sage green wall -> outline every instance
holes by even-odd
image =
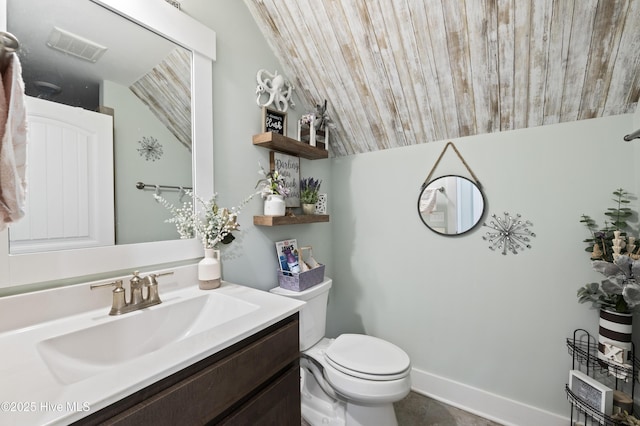
[[[116,237],[116,244],[124,244],[166,240],[179,238],[174,225],[163,222],[171,217],[167,210],[156,202],[153,197],[154,191],[147,189],[143,191],[136,188],[136,183],[140,181],[149,184],[180,186],[192,187],[191,151],[180,142],[128,88],[106,80],[102,88],[102,105],[109,107],[114,109],[114,161],[116,165],[115,181]],[[154,137],[162,146],[163,153],[160,159],[153,161],[148,161],[137,152],[143,137]],[[160,193],[168,201],[175,205],[182,205],[177,191],[165,190]]]
[[[483,185],[490,214],[518,213],[534,223],[532,248],[514,256],[490,251],[482,228],[461,237],[446,238],[429,231],[419,219],[416,205],[419,189],[445,145],[443,141],[322,161],[303,161],[302,170],[325,180],[331,215],[331,223],[275,229],[252,227],[251,216],[259,211],[261,203],[256,199],[242,216],[244,236],[242,256],[224,262],[225,277],[260,289],[274,285],[273,240],[294,237],[313,246],[319,259],[326,262],[334,284],[329,303],[328,334],[332,336],[345,332],[366,332],[398,344],[408,352],[415,368],[561,416],[569,415],[564,389],[571,363],[564,341],[576,327],[597,330],[597,312],[576,302],[576,289],[600,277],[591,270],[582,240],[588,236],[579,219],[584,212],[602,221],[602,213],[610,204],[610,193],[620,186],[640,195],[636,169],[639,143],[624,143],[621,136],[640,127],[640,117],[625,115],[458,139],[453,141]],[[243,3],[236,0],[184,0],[184,9],[218,32],[218,59],[214,67],[215,184],[225,203],[235,203],[254,187],[258,162],[268,163],[268,152],[251,146],[251,135],[259,130],[259,110],[255,105],[255,72],[260,68],[281,69]],[[450,149],[437,169],[437,174],[469,174]]]
[[[564,341],[577,326],[597,332],[598,313],[575,300],[578,286],[601,279],[592,269],[582,241],[589,235],[578,219],[584,212],[602,222],[614,189],[622,187],[639,194],[634,175],[636,146],[621,141],[626,131],[633,128],[632,115],[625,115],[453,140],[484,187],[490,214],[519,213],[534,224],[532,229],[536,234],[531,249],[513,256],[491,251],[482,237],[487,229],[480,228],[469,234],[448,239],[429,231],[419,220],[416,208],[417,191],[446,143],[438,142],[333,160],[333,180],[342,184],[336,194],[332,222],[334,235],[340,235],[334,243],[334,289],[329,332],[365,332],[395,342],[409,353],[415,368],[567,417],[568,409],[564,388],[571,364]],[[437,174],[469,174],[451,150],[437,169]],[[375,198],[360,190],[365,184],[377,189]]]
[[[283,73],[283,69],[262,36],[243,2],[235,0],[187,0],[182,3],[184,11],[215,30],[217,34],[217,60],[213,65],[214,184],[221,206],[236,206],[254,190],[259,177],[259,162],[265,169],[269,169],[269,151],[252,145],[252,136],[261,132],[261,110],[256,103],[256,73],[262,68]],[[295,237],[300,245],[312,245],[316,260],[326,264],[326,272],[330,277],[332,273],[331,223],[321,223],[302,226],[253,227],[253,215],[262,214],[263,202],[257,195],[240,214],[241,233],[233,233],[239,239],[227,247],[223,247],[223,279],[266,290],[277,285],[277,261],[274,242]],[[323,180],[322,191],[328,193],[330,211],[332,194],[330,168],[330,160],[301,160],[301,177],[313,176]],[[296,108],[288,111],[288,135],[296,137],[296,120],[306,112],[296,96]]]

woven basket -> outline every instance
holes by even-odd
[[[297,274],[293,274],[289,272],[278,271],[279,286],[285,289],[295,291],[303,291],[322,282],[324,278],[325,265],[321,264],[319,267]]]

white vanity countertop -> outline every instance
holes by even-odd
[[[218,289],[205,291],[198,289],[193,266],[174,268],[177,273],[171,278],[162,277],[158,279],[163,304],[119,316],[108,316],[109,305],[38,322],[26,321],[18,328],[0,331],[0,425],[33,425],[68,424],[103,408],[194,363],[234,344],[298,311],[304,303],[267,292],[225,282]],[[37,347],[42,341],[92,326],[105,324],[134,315],[144,315],[146,311],[214,293],[255,305],[248,313],[211,328],[202,327],[203,321],[180,339],[151,352],[128,359],[108,368],[99,367],[97,372],[84,379],[67,384],[55,378]],[[0,299],[0,312],[15,314],[22,308],[22,315],[36,317],[41,307],[37,302],[29,306],[29,294]],[[47,290],[51,301],[53,291],[77,293],[65,302],[74,305],[76,295],[94,295],[97,290],[87,293],[88,283],[68,288]],[[189,279],[192,285],[176,284]],[[33,294],[31,300],[37,300],[43,295]]]

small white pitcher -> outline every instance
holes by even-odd
[[[286,207],[283,195],[273,194],[269,194],[266,199],[264,205],[264,216],[285,216]]]

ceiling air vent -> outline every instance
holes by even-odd
[[[47,46],[79,58],[95,63],[108,48],[77,35],[56,27],[54,27],[47,41]]]

